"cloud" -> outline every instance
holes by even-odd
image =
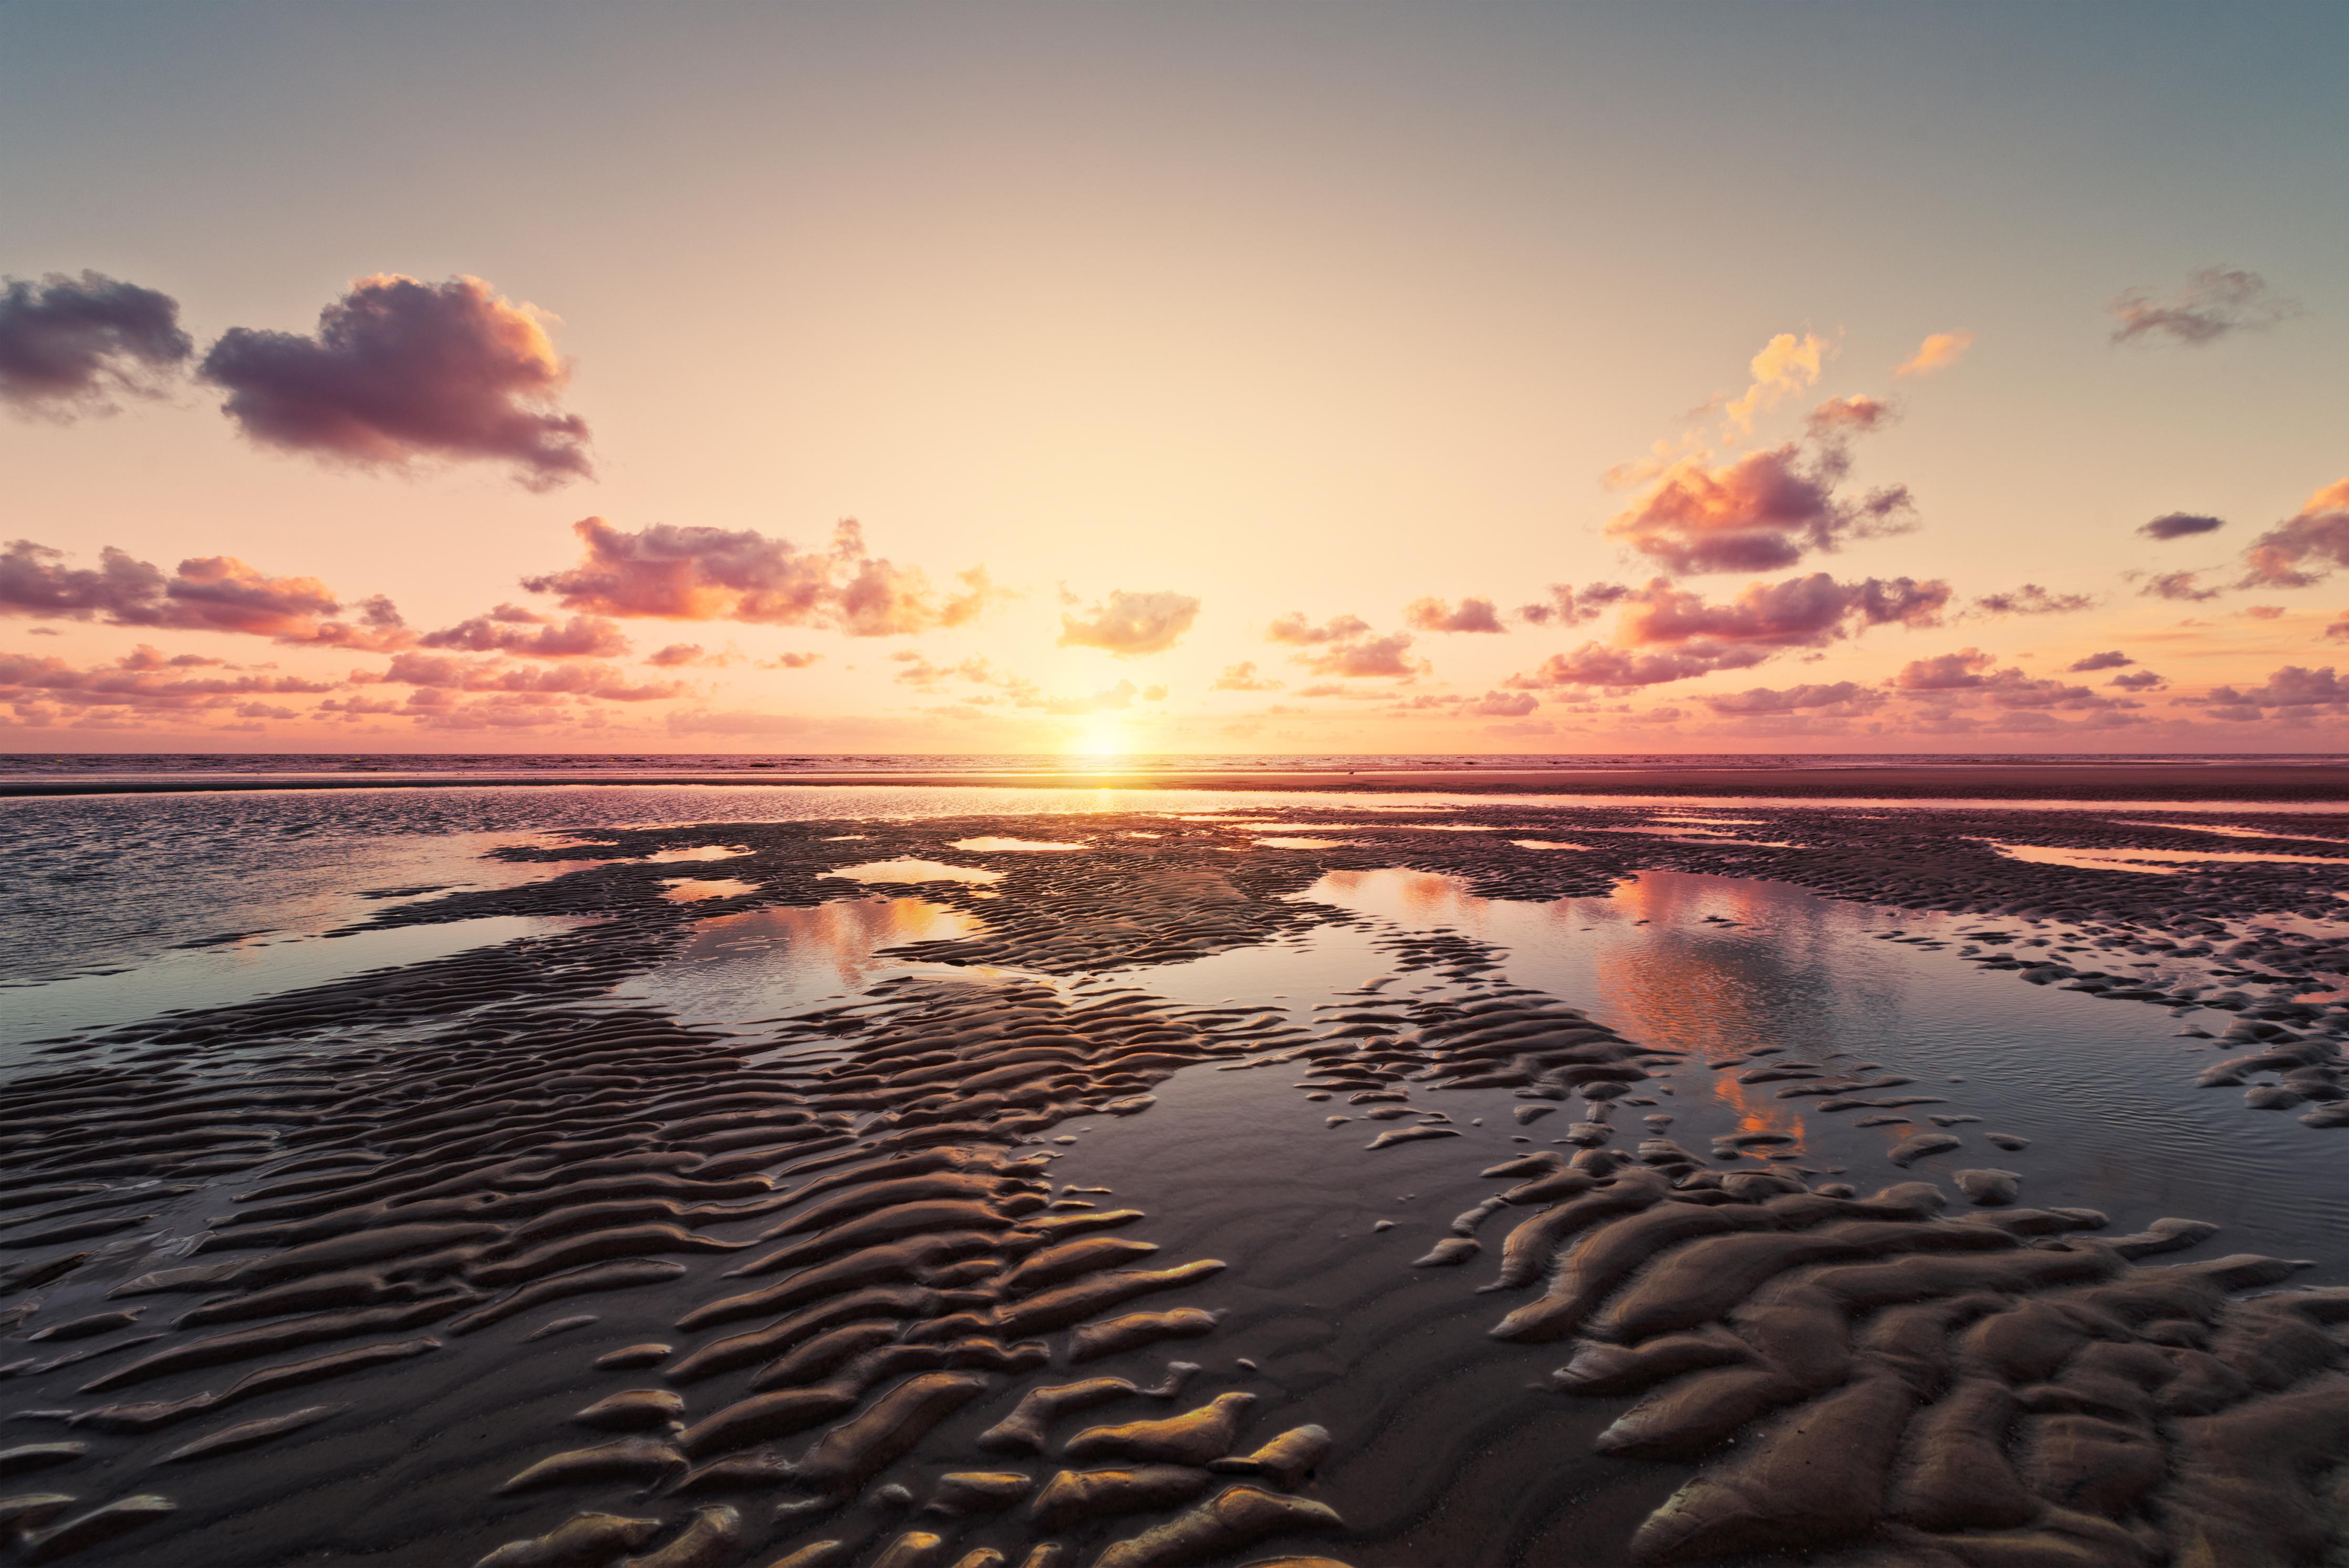
[[[725,662],[726,655],[709,655],[699,643],[672,643],[665,646],[647,656],[645,663],[658,668],[674,668]]]
[[[2344,611],[2323,628],[2322,635],[2328,640],[2349,640],[2349,611]]]
[[[1952,653],[1909,662],[1888,684],[1901,693],[1940,696],[1958,691],[2002,710],[2116,710],[2135,706],[2127,701],[2101,695],[2084,686],[2068,686],[2057,680],[2028,678],[2018,667],[1992,671],[1994,656],[1970,647]]]
[[[1409,656],[1413,639],[1407,633],[1398,632],[1374,638],[1365,637],[1354,640],[1331,644],[1314,651],[1296,655],[1297,659],[1315,674],[1345,678],[1413,678],[1429,669],[1427,662]]]
[[[2247,572],[2240,587],[2298,587],[2312,585],[2349,563],[2349,479],[2343,479],[2314,492],[2293,516],[2255,540],[2247,552]]]
[[[2092,607],[2096,601],[2094,596],[2084,594],[2054,594],[2034,583],[2026,583],[2017,589],[2000,592],[1976,597],[1968,613],[1981,615],[2038,615],[2070,613]]]
[[[1848,680],[1826,684],[1802,684],[1785,689],[1754,688],[1736,693],[1701,698],[1717,715],[1740,717],[1778,716],[1805,711],[1821,712],[1833,717],[1854,716],[1872,711],[1887,701],[1879,691]]]
[[[1529,624],[1571,626],[1594,620],[1633,594],[1634,590],[1620,584],[1595,583],[1578,590],[1567,584],[1549,585],[1550,602],[1521,606],[1517,614]]]
[[[2165,684],[2164,678],[2148,670],[2137,669],[2114,677],[2107,685],[2129,691],[2143,691],[2158,688]]]
[[[633,646],[613,621],[598,617],[574,615],[566,623],[555,624],[548,618],[510,604],[502,604],[491,612],[418,638],[419,647],[479,652],[502,652],[533,659],[607,658],[626,655]],[[650,663],[685,662],[656,655]]]
[[[1609,522],[1605,532],[1676,574],[1776,570],[1797,564],[1808,550],[1836,551],[1846,541],[1903,532],[1914,526],[1911,497],[1903,486],[1880,487],[1853,500],[1835,493],[1848,464],[1838,445],[1826,444],[1809,453],[1791,443],[1754,452],[1715,467],[1702,454],[1676,462],[1630,506]]]
[[[2297,303],[2271,294],[2261,275],[2246,269],[2206,268],[2192,273],[2181,289],[2165,298],[2154,298],[2142,289],[2130,289],[2115,297],[2109,307],[2116,323],[2111,337],[2112,343],[2164,341],[2185,346],[2202,346],[2235,331],[2264,329],[2299,312]]]
[[[680,695],[688,689],[681,682],[653,681],[632,684],[620,671],[606,664],[568,663],[542,666],[514,666],[494,659],[477,660],[411,650],[397,654],[384,672],[363,679],[440,691],[526,693],[543,698],[574,697],[593,700],[630,702],[662,700]]]
[[[2233,612],[2237,617],[2261,620],[2269,620],[2280,618],[2287,613],[2283,606],[2252,605]]]
[[[925,689],[934,688],[955,677],[982,684],[996,684],[999,680],[988,660],[975,657],[951,666],[935,665],[917,650],[905,649],[893,654],[890,659],[901,666],[892,677],[898,681]]]
[[[1970,647],[1955,652],[1910,661],[1889,682],[1897,689],[1912,691],[1938,691],[1979,689],[1987,683],[1987,672],[1996,657]]]
[[[563,608],[605,616],[832,628],[852,636],[902,635],[965,624],[1003,596],[978,567],[959,575],[967,591],[938,601],[922,572],[870,556],[856,521],[841,522],[827,552],[800,551],[788,540],[751,531],[657,524],[630,534],[598,516],[589,516],[572,525],[585,551],[580,566],[523,580],[530,592],[555,595]]]
[[[1192,628],[1201,606],[1199,599],[1170,591],[1131,592],[1114,590],[1104,602],[1096,603],[1082,618],[1064,612],[1059,645],[1097,648],[1123,658],[1152,654],[1168,650]]]
[[[784,669],[795,670],[808,668],[821,661],[823,657],[821,653],[792,651],[785,651],[770,660],[757,661],[757,668],[780,670]]]
[[[1266,632],[1268,641],[1304,649],[1294,659],[1315,674],[1344,678],[1414,678],[1430,668],[1426,661],[1409,656],[1413,639],[1403,631],[1375,637],[1371,625],[1354,615],[1340,615],[1317,627],[1307,621],[1301,613],[1293,613],[1272,621]]]
[[[1404,612],[1406,624],[1418,630],[1449,633],[1503,633],[1506,629],[1499,620],[1495,605],[1488,599],[1472,597],[1462,599],[1456,608],[1435,597],[1423,597],[1411,604]]]
[[[1463,711],[1472,715],[1520,718],[1537,710],[1539,701],[1529,692],[1488,691],[1484,696],[1467,704]]]
[[[1784,647],[1821,646],[1864,627],[1899,624],[1916,628],[1938,625],[1951,597],[1947,583],[1904,577],[1842,583],[1822,571],[1770,584],[1752,583],[1726,604],[1707,604],[1700,595],[1657,579],[1628,602],[1618,630],[1618,640],[1629,646],[1659,645],[1679,646],[1698,641],[1727,641]]]
[[[208,350],[198,373],[229,393],[222,407],[248,437],[263,444],[360,465],[399,467],[427,457],[512,463],[526,487],[543,490],[590,472],[585,421],[554,406],[568,375],[536,310],[504,300],[480,278],[461,276],[436,286],[392,274],[357,279],[347,295],[322,309],[316,337],[242,327],[230,329]]]
[[[1832,441],[1875,431],[1892,421],[1897,415],[1891,404],[1863,394],[1849,397],[1828,399],[1817,406],[1806,419],[1806,428],[1815,438]]]
[[[78,669],[61,659],[0,653],[0,701],[49,704],[67,711],[115,710],[146,714],[235,708],[238,699],[260,695],[314,694],[333,691],[343,683],[280,676],[254,675],[187,677],[182,670],[218,662],[189,657],[167,659],[150,646],[141,645],[113,665]]]
[[[2142,577],[2137,595],[2176,601],[2197,602],[2217,597],[2224,589],[2202,587],[2199,571],[2181,570],[2152,575],[2126,573],[2123,577],[2133,580]]]
[[[2225,526],[2222,519],[2213,516],[2178,512],[2174,512],[2158,516],[2140,525],[2136,532],[2156,541],[2165,541],[2212,532]]]
[[[1681,649],[1645,652],[1588,642],[1571,652],[1552,655],[1535,670],[1510,677],[1504,684],[1516,690],[1547,690],[1563,687],[1597,687],[1617,692],[1757,665],[1772,656],[1772,650],[1763,647],[1704,645]]]
[[[1823,339],[1806,333],[1799,337],[1790,332],[1775,335],[1748,364],[1752,383],[1744,393],[1726,405],[1723,412],[1739,430],[1750,432],[1757,411],[1802,392],[1818,380],[1827,346]]]
[[[19,411],[58,417],[110,410],[115,394],[153,395],[156,382],[192,356],[193,343],[178,325],[178,304],[165,295],[86,270],[77,278],[59,274],[47,275],[39,285],[15,279],[0,280],[0,402]]]
[[[1900,578],[1840,583],[1822,572],[1770,584],[1752,583],[1730,602],[1710,605],[1698,594],[1658,578],[1627,599],[1610,647],[1589,642],[1503,683],[1513,690],[1542,690],[1563,686],[1590,686],[1623,690],[1753,667],[1787,649],[1824,646],[1870,627],[1897,624],[1919,628],[1939,625],[1951,597],[1947,583]]]
[[[414,644],[392,601],[378,595],[345,607],[321,581],[309,577],[272,577],[230,556],[184,558],[171,576],[110,545],[102,550],[97,568],[67,566],[63,552],[20,538],[0,551],[0,614],[102,621],[107,624],[146,628],[220,631],[269,637],[282,643],[382,651]],[[347,610],[357,612],[352,619],[333,619]]]
[[[2108,650],[2092,654],[2076,660],[2066,668],[2069,672],[2083,673],[2130,666],[2137,661],[2120,650]]]
[[[1904,378],[1927,375],[1957,364],[1976,338],[1976,334],[1968,329],[1928,335],[1909,358],[1896,368],[1894,375]]]
[[[2217,718],[2240,722],[2271,715],[2288,718],[2305,718],[2320,712],[2339,713],[2349,710],[2349,682],[2341,681],[2333,666],[2313,670],[2300,666],[2285,666],[2275,670],[2261,685],[2246,691],[2225,685],[2214,688],[2204,698],[2183,700],[2207,704]]]
[[[1371,631],[1370,624],[1352,615],[1341,615],[1318,627],[1309,624],[1301,613],[1294,612],[1273,621],[1268,628],[1266,637],[1271,642],[1298,646],[1315,646],[1359,639]]]
[[[1284,683],[1277,680],[1259,676],[1255,661],[1242,661],[1224,667],[1217,680],[1211,684],[1209,691],[1261,691],[1280,690]]]

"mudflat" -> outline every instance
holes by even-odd
[[[323,795],[25,802],[9,827],[48,846],[18,861],[89,933],[13,995],[152,973],[245,980],[202,1004],[12,1036],[0,1048],[0,1512],[29,1562],[1008,1568],[1682,1563],[2302,1562],[2335,1547],[2334,1470],[2349,1436],[2349,1184],[2333,1140],[2349,1121],[2349,822],[2319,811],[1934,805],[1248,803],[1206,810],[880,811],[666,823],[549,817],[546,791],[397,795],[361,826]],[[431,957],[328,973],[304,954],[433,933]],[[279,905],[265,888],[287,844],[335,873]]]

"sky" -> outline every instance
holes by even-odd
[[[2349,10],[2335,4],[1258,5],[250,5],[0,0],[0,751],[1035,753],[2328,752],[2349,747]]]

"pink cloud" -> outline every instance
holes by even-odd
[[[1413,678],[1428,670],[1426,661],[1410,656],[1413,639],[1408,633],[1397,632],[1380,637],[1366,637],[1332,644],[1295,657],[1313,673],[1351,679],[1372,678]]]
[[[67,710],[113,709],[149,713],[234,708],[238,699],[262,695],[316,694],[336,691],[341,682],[310,680],[294,677],[246,674],[231,677],[190,677],[178,672],[218,661],[190,658],[166,659],[151,647],[141,645],[114,665],[78,669],[59,659],[0,653],[0,700],[18,704],[47,703]]]
[[[1309,623],[1300,612],[1275,619],[1267,628],[1268,640],[1305,649],[1293,657],[1316,675],[1350,679],[1368,678],[1413,679],[1430,669],[1426,661],[1411,656],[1413,638],[1403,631],[1376,637],[1368,622],[1351,614],[1339,616],[1318,626]]]
[[[1339,616],[1318,627],[1309,623],[1300,612],[1293,612],[1277,619],[1268,627],[1266,635],[1268,641],[1295,646],[1314,646],[1356,639],[1369,633],[1371,629],[1369,623],[1351,614]]]
[[[868,555],[860,525],[851,519],[838,524],[828,551],[800,551],[790,541],[752,531],[656,524],[631,534],[595,515],[573,524],[585,553],[580,566],[523,580],[530,592],[554,595],[564,608],[601,616],[823,627],[860,637],[902,635],[967,623],[1001,596],[979,567],[960,575],[966,592],[938,599],[923,573]]]
[[[1967,613],[1985,616],[2015,615],[2027,616],[2072,613],[2091,607],[2097,602],[2094,595],[2053,592],[2035,583],[2025,583],[2020,588],[1994,593],[1974,598]]]
[[[1202,605],[1195,597],[1169,591],[1129,592],[1121,588],[1081,616],[1064,613],[1059,645],[1099,648],[1120,657],[1138,657],[1164,651],[1174,647],[1194,624]]]
[[[541,490],[590,473],[585,421],[554,406],[568,375],[537,311],[500,298],[485,281],[466,275],[435,286],[392,274],[356,280],[347,294],[322,309],[316,336],[233,327],[208,350],[199,374],[229,393],[222,407],[248,437],[265,445],[362,465],[403,466],[423,457],[497,461],[512,464],[525,486]]]
[[[2142,578],[2137,592],[2139,596],[2185,602],[2200,602],[2219,597],[2225,590],[2204,586],[2200,580],[2201,574],[2195,570],[2179,570],[2152,575],[2124,574],[2125,578]]]
[[[586,663],[514,667],[496,659],[469,659],[445,655],[409,651],[397,654],[384,672],[363,679],[440,691],[527,693],[547,698],[571,697],[627,702],[660,700],[677,696],[688,690],[683,683],[653,681],[632,684],[620,672],[608,665]]]
[[[1800,684],[1787,689],[1752,688],[1741,692],[1707,697],[1701,700],[1718,715],[1735,717],[1779,716],[1809,711],[1837,717],[1869,713],[1887,701],[1879,691],[1847,680],[1826,684]]]
[[[68,618],[143,628],[220,631],[267,637],[283,643],[380,651],[411,645],[415,639],[388,599],[378,595],[347,607],[357,612],[355,619],[337,619],[347,609],[323,583],[314,577],[273,577],[232,556],[192,557],[181,561],[171,576],[112,546],[102,549],[97,568],[68,567],[62,552],[20,538],[0,552],[0,614]]]
[[[1472,597],[1462,599],[1456,607],[1437,597],[1423,597],[1412,603],[1405,611],[1405,623],[1417,630],[1448,633],[1500,633],[1505,631],[1492,600]]]
[[[1517,615],[1530,624],[1572,626],[1594,620],[1634,593],[1631,588],[1615,583],[1596,583],[1578,589],[1566,584],[1552,584],[1549,587],[1550,602],[1529,604],[1520,607]]]
[[[2214,717],[2231,722],[2249,722],[2266,717],[2302,720],[2318,715],[2349,713],[2349,682],[2343,681],[2330,666],[2316,670],[2287,665],[2273,671],[2262,684],[2246,691],[2225,684],[2215,688],[2200,699],[2187,700],[2207,705]]]
[[[510,604],[502,604],[491,612],[418,638],[419,647],[479,652],[501,652],[534,659],[608,658],[626,655],[633,647],[614,622],[601,618],[575,615],[564,624]]]
[[[1715,605],[1660,577],[1627,599],[1610,646],[1594,643],[1550,658],[1534,670],[1511,678],[1504,684],[1517,691],[1585,685],[1624,690],[1754,667],[1785,650],[1824,646],[1871,627],[1898,624],[1914,628],[1938,625],[1951,596],[1947,584],[1902,578],[1841,583],[1822,572],[1774,583],[1750,585],[1732,601]]]
[[[1852,500],[1835,493],[1848,465],[1839,447],[1826,444],[1809,453],[1791,443],[1749,453],[1717,467],[1697,455],[1673,462],[1633,504],[1607,524],[1606,533],[1675,573],[1775,570],[1797,564],[1809,550],[1834,551],[1847,541],[1902,532],[1913,526],[1911,498],[1903,486],[1881,487]]]
[[[2240,587],[2300,587],[2313,584],[2349,563],[2349,479],[2343,479],[2315,491],[2294,515],[2255,540],[2247,554],[2247,573]]]
[[[1242,661],[1224,667],[1217,680],[1210,685],[1210,691],[1259,691],[1280,690],[1284,684],[1279,680],[1260,676],[1254,661]]]

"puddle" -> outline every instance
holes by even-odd
[[[979,836],[952,842],[948,846],[955,849],[972,852],[1059,852],[1080,851],[1090,847],[1084,843],[1024,839],[1000,836]]]
[[[2043,846],[1984,840],[2006,857],[2028,862],[2095,869],[2117,869],[2152,875],[2175,875],[2180,863],[2287,862],[2341,866],[2349,864],[2349,857],[2305,855],[2271,852],[2127,848],[2107,850]]]
[[[824,877],[844,878],[875,883],[915,883],[947,881],[985,884],[1000,880],[1005,873],[983,868],[964,867],[910,857],[902,857],[885,861],[871,862],[821,874]]]
[[[738,897],[760,891],[758,885],[735,878],[703,879],[682,878],[666,881],[662,898],[670,901],[688,902]]]
[[[716,845],[660,851],[644,857],[647,863],[658,864],[712,861],[737,857],[752,853],[748,846],[722,846]]]
[[[341,935],[265,936],[200,949],[170,952],[124,971],[87,974],[0,991],[0,1060],[15,1056],[14,1047],[57,1035],[134,1023],[171,1011],[228,1006],[349,978],[370,971],[428,962],[482,947],[566,932],[594,921],[570,917],[500,916],[355,931]]]
[[[905,967],[882,956],[891,948],[913,942],[957,939],[979,930],[981,923],[962,912],[916,898],[875,895],[839,899],[811,907],[775,907],[713,918],[698,924],[670,960],[618,987],[616,996],[650,1001],[690,1024],[741,1025],[784,1016],[834,993],[857,994],[887,973]]]
[[[1253,841],[1257,846],[1299,850],[1332,848],[1349,846],[1351,841],[1298,836],[1281,836],[1257,839]]]

